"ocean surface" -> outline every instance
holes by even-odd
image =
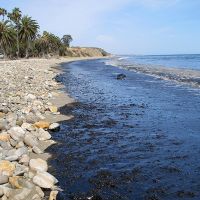
[[[153,65],[169,67],[178,68],[191,69],[196,70],[200,70],[200,54],[179,54],[177,55],[129,55],[131,56],[124,55],[119,57],[119,59],[123,60],[128,64],[135,63],[140,64]]]
[[[120,56],[115,58],[73,62],[62,65],[63,73],[55,79],[63,83],[67,92],[75,99],[75,103],[63,106],[59,111],[63,114],[70,114],[75,117],[69,121],[62,122],[61,131],[51,134],[58,143],[49,150],[54,156],[50,161],[52,172],[59,180],[59,186],[64,190],[59,195],[58,200],[180,200],[200,200],[200,194],[200,91],[198,84],[182,83],[184,77],[182,70],[170,67],[149,66],[149,64],[135,64],[132,60],[126,65],[127,59]],[[195,70],[185,69],[184,74],[187,74],[187,80],[193,76],[199,73]],[[119,74],[127,75],[124,80],[116,80]],[[176,76],[170,79],[169,74]],[[169,78],[162,78],[168,76]]]
[[[183,55],[185,54],[181,55],[138,55],[126,56],[128,55],[120,56],[116,56],[106,62],[106,64],[120,67],[125,69],[148,74],[159,78],[172,80],[183,84],[189,84],[193,86],[198,87],[200,86],[200,54],[189,54]]]

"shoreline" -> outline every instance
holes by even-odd
[[[186,88],[178,87],[174,84],[166,85],[162,81],[146,75],[125,70],[110,66],[105,65],[104,62],[93,61],[74,63],[65,66],[65,74],[61,75],[62,80],[68,91],[79,102],[77,106],[72,107],[62,108],[61,111],[68,111],[75,116],[73,120],[68,121],[59,132],[54,135],[59,144],[50,149],[55,159],[50,160],[55,175],[59,178],[60,186],[65,190],[60,193],[60,199],[87,199],[91,198],[104,199],[132,199],[136,198],[141,199],[161,198],[172,199],[178,199],[180,194],[187,199],[191,194],[195,199],[199,197],[198,188],[194,189],[199,179],[199,164],[196,160],[199,150],[199,139],[198,135],[199,125],[199,94],[195,90],[190,91]],[[116,75],[124,73],[128,78],[121,81],[116,79]],[[193,174],[188,174],[187,179],[184,183],[182,181],[185,177],[188,171],[188,165]],[[178,184],[174,188],[174,180]],[[185,151],[189,145],[189,150]]]
[[[117,56],[116,59],[114,56],[114,58],[109,64],[113,66],[128,70],[133,71],[137,73],[142,73],[149,76],[153,76],[153,77],[162,79],[167,81],[171,81],[176,83],[190,86],[199,88],[200,87],[200,83],[199,79],[200,75],[200,71],[196,69],[174,67],[170,67],[162,65],[149,64],[129,63],[124,62],[124,60],[117,60]]]
[[[52,156],[44,151],[50,146],[57,143],[51,139],[51,133],[58,130],[60,125],[57,122],[65,121],[70,119],[74,116],[63,115],[59,113],[59,108],[74,101],[66,91],[62,91],[64,85],[55,81],[54,77],[62,73],[61,64],[80,60],[99,59],[107,57],[85,57],[83,58],[37,59],[6,61],[0,61],[0,70],[3,80],[0,81],[1,90],[0,99],[0,186],[0,197],[10,199],[42,199],[44,198],[55,199],[60,189],[55,186],[58,181],[55,177],[48,173],[48,166],[47,162]]]

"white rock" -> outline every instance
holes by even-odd
[[[25,131],[20,127],[13,127],[9,130],[8,131],[8,132],[13,139],[17,141],[23,140],[25,133]]]
[[[42,188],[47,188],[45,189],[51,188],[58,182],[56,178],[47,172],[38,172],[36,176],[34,176],[33,181],[33,183],[37,185]]]
[[[13,156],[9,156],[4,159],[10,161],[14,161],[18,160],[18,156],[16,155],[11,155]]]
[[[37,159],[31,159],[29,163],[30,169],[34,171],[46,172],[48,169],[48,167],[47,162],[39,158]]]
[[[24,154],[27,154],[28,152],[28,151],[27,147],[22,147],[20,148],[15,151],[15,156],[16,154],[19,158],[20,157]]]
[[[44,196],[44,193],[40,187],[37,186],[35,187],[36,191],[41,198],[45,197]]]
[[[54,131],[58,131],[60,128],[60,124],[58,123],[52,123],[49,127],[50,130]]]
[[[3,184],[8,183],[8,179],[9,181],[8,176],[0,175],[0,185]],[[0,193],[1,195],[1,191]]]
[[[38,143],[37,139],[34,135],[30,134],[26,134],[24,138],[24,142],[26,145],[31,147],[39,145],[38,144]]]
[[[31,101],[36,99],[36,96],[32,94],[28,94],[25,98],[26,101]]]
[[[31,131],[35,129],[34,128],[31,124],[27,123],[23,123],[21,127],[25,130]]]
[[[30,161],[30,157],[28,155],[24,154],[23,156],[22,154],[20,161],[19,159],[19,163],[21,163],[25,165],[28,165],[29,161]]]
[[[51,139],[51,136],[48,131],[44,131],[46,130],[40,128],[38,132],[38,139],[41,141],[45,141]]]
[[[33,150],[34,153],[38,154],[42,154],[43,152],[39,147],[35,146],[34,146],[32,150]]]

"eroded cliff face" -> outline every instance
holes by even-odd
[[[111,55],[104,50],[100,48],[86,47],[71,47],[69,48],[68,48],[66,52],[66,56],[75,57],[97,57],[107,56]]]

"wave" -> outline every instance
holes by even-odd
[[[169,67],[145,64],[141,64],[124,62],[124,61],[122,58],[121,60],[114,58],[113,58],[105,63],[108,65],[110,65],[128,70],[134,71],[140,73],[142,73],[153,76],[160,79],[174,81],[178,83],[191,85],[191,86],[200,88],[200,71],[198,70],[187,69],[183,68],[184,69],[172,67],[174,68]]]

